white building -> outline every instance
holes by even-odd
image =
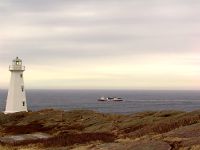
[[[6,104],[5,114],[9,113],[13,113],[17,112],[26,111],[27,113],[27,108],[26,97],[24,85],[23,76],[23,71],[25,71],[25,66],[22,66],[22,60],[17,57],[17,58],[12,61],[12,65],[8,67],[11,72],[11,76],[10,85],[8,92],[8,94]]]

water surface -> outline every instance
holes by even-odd
[[[88,109],[97,111],[101,112],[122,113],[128,113],[146,111],[171,110],[193,111],[194,110],[200,109],[200,91],[148,91],[140,90],[142,91],[130,90],[27,90],[27,98],[28,108],[31,110],[38,110],[48,108],[52,108],[68,110],[79,109]],[[122,102],[100,102],[96,99],[102,96],[112,96],[121,97],[126,100]],[[7,94],[7,90],[0,90],[0,110],[3,111],[5,107],[5,101]]]

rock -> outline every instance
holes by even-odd
[[[42,139],[47,139],[51,137],[50,135],[43,133],[34,133],[32,134],[23,134],[19,135],[5,136],[0,138],[0,142],[3,144],[8,144],[17,145],[21,143],[26,143],[26,141],[32,141],[32,142]]]
[[[83,146],[79,148],[80,147],[73,149],[76,150],[81,150],[79,149],[84,150],[169,150],[171,149],[170,145],[165,142],[161,141],[157,141],[154,140],[150,141],[141,141],[133,142],[135,141],[123,143],[108,143],[90,146],[89,147],[87,146],[83,147]]]

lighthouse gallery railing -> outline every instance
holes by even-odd
[[[23,71],[25,70],[25,66],[15,66],[11,65],[10,67],[9,65],[9,70],[13,71],[15,70],[18,71],[16,70]]]

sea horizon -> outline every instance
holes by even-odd
[[[66,111],[70,110],[79,109],[83,109],[92,110],[105,113],[113,113],[126,114],[147,111],[177,110],[178,111],[192,111],[200,109],[200,90],[128,90],[122,89],[124,90],[114,89],[115,90],[107,89],[102,90],[94,89],[89,90],[87,89],[28,89],[26,90],[28,109],[32,111],[35,111],[43,109],[62,109]],[[109,97],[121,97],[125,100],[122,102],[98,102],[97,99],[102,96]],[[0,89],[0,103],[1,105],[0,110],[4,112],[5,103],[7,95],[7,89]]]

